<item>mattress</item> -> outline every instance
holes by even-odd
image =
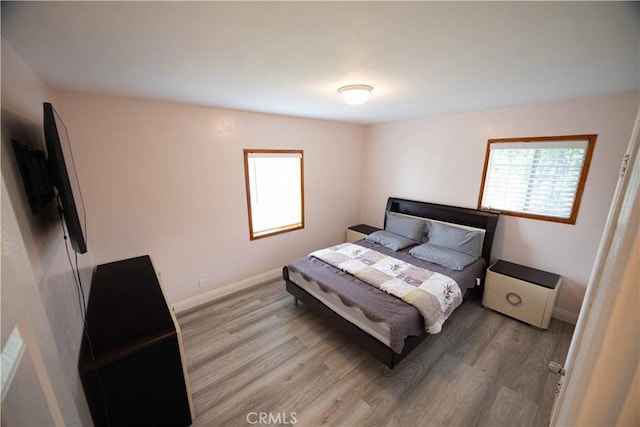
[[[383,321],[377,322],[368,318],[358,306],[349,306],[345,305],[337,294],[323,291],[318,284],[311,280],[307,280],[298,272],[290,272],[290,279],[300,287],[312,295],[326,306],[339,315],[352,323],[387,346],[390,346],[390,332],[389,325]]]
[[[295,261],[287,266],[290,280],[311,294],[333,311],[374,337],[397,353],[402,351],[405,338],[422,334],[424,330],[424,322],[416,308],[317,259],[308,257]],[[377,244],[361,240],[357,244],[386,254],[418,266],[441,273],[453,278],[459,285],[463,294],[476,283],[476,278],[481,276],[485,262],[481,258],[461,271],[455,271],[415,258],[408,254],[408,250],[394,252]]]

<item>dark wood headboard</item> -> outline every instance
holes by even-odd
[[[485,230],[482,253],[482,257],[486,262],[485,268],[489,267],[492,246],[499,215],[499,213],[459,207],[402,199],[390,197],[387,202],[386,211],[452,223],[483,229]],[[386,212],[385,214],[385,226],[386,224]]]

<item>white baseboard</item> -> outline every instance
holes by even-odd
[[[282,268],[278,268],[273,270],[253,276],[243,280],[191,297],[173,304],[173,309],[176,314],[195,308],[199,306],[235,293],[269,281],[275,280],[282,275]]]
[[[574,313],[557,307],[553,309],[552,316],[553,317],[565,322],[575,325],[576,325],[578,317],[578,313]]]

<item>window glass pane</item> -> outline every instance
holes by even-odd
[[[279,152],[275,150],[267,152],[252,152],[245,150],[246,173],[251,231],[251,239],[292,229],[303,228],[302,172],[302,152]]]
[[[488,157],[483,184],[480,208],[501,211],[505,213],[521,213],[525,216],[546,217],[574,221],[577,211],[575,202],[579,195],[582,174],[589,151],[593,147],[589,140],[518,142],[495,142],[488,145]]]

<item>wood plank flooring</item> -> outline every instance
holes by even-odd
[[[196,414],[195,426],[297,425],[302,426],[548,426],[557,377],[547,370],[548,361],[564,362],[573,331],[572,325],[553,319],[547,331],[540,331],[518,321],[482,308],[478,299],[470,299],[457,309],[439,334],[429,337],[393,370],[390,377],[383,376],[383,365],[326,324],[301,303],[296,306],[281,280],[242,292],[179,316]]]

